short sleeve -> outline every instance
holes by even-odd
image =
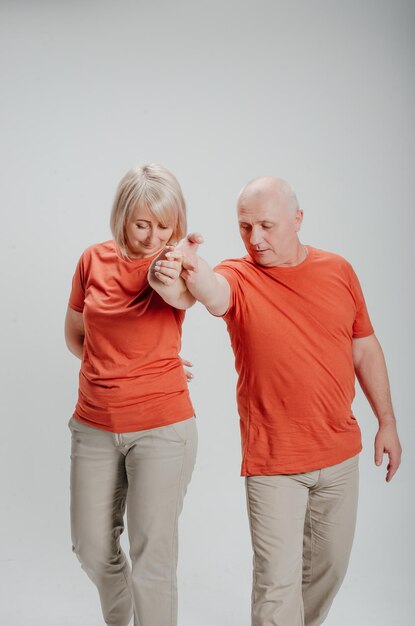
[[[368,336],[375,332],[371,323],[366,304],[359,280],[352,267],[350,267],[350,275],[351,287],[356,307],[356,312],[353,327],[353,338],[360,338]]]
[[[82,312],[84,307],[85,293],[85,276],[84,255],[82,255],[78,262],[72,281],[72,287],[68,303],[70,308],[78,312]]]
[[[238,294],[240,287],[238,277],[238,273],[228,262],[224,261],[214,267],[214,272],[220,274],[226,279],[230,286],[230,301],[229,306],[227,310],[221,317],[226,318],[230,317],[236,314],[238,309]]]

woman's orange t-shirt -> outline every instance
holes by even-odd
[[[237,397],[242,439],[242,475],[292,474],[315,470],[342,462],[361,451],[361,433],[351,408],[355,392],[355,375],[352,356],[352,339],[371,335],[373,331],[359,282],[350,264],[340,256],[309,247],[308,256],[301,264],[291,267],[260,267],[249,256],[223,262],[214,269],[227,279],[231,287],[231,304],[224,316],[235,355],[238,378]]]
[[[190,399],[185,375],[179,356],[184,311],[175,309],[166,303],[148,284],[147,271],[154,257],[142,259],[123,259],[114,242],[108,241],[89,247],[81,256],[73,278],[69,306],[76,311],[82,312],[85,330],[84,350],[79,377],[79,394],[74,416],[82,422],[97,428],[117,433],[121,433],[153,428],[178,422],[193,416],[194,412]]]

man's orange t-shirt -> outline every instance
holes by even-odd
[[[175,309],[166,303],[150,286],[147,280],[147,271],[154,257],[124,260],[112,240],[89,247],[82,255],[78,263],[73,279],[69,305],[74,310],[83,313],[85,332],[83,356],[79,378],[79,394],[74,416],[90,426],[117,433],[153,428],[178,422],[193,416],[194,412],[190,399],[185,375],[179,356],[184,311]]]
[[[337,464],[357,454],[361,449],[361,432],[351,409],[355,391],[355,375],[352,356],[352,339],[372,335],[373,330],[358,279],[350,264],[340,256],[309,247],[307,258],[297,266],[264,268],[256,264],[250,256],[222,262],[214,269],[226,278],[231,287],[231,303],[224,316],[235,356],[238,375],[237,397],[242,439],[242,475],[264,475],[301,473]]]

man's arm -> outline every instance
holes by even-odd
[[[224,314],[229,307],[230,301],[230,286],[226,279],[221,274],[214,272],[205,260],[198,256],[198,270],[192,276],[191,280],[186,282],[187,288],[192,295],[207,308],[209,312],[216,316],[220,316]]]
[[[401,447],[397,431],[396,422],[392,405],[387,369],[382,349],[374,334],[367,337],[353,339],[352,349],[354,368],[361,387],[373,410],[379,422],[379,428],[375,440],[375,462],[378,467],[382,464],[384,454],[388,454],[389,460],[387,471],[386,482],[390,481],[396,472],[401,462]]]

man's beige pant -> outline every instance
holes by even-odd
[[[358,494],[358,455],[337,465],[311,472],[293,475],[251,476],[246,479],[247,502],[254,556],[252,604],[252,626],[319,626],[325,619],[334,598],[345,576],[353,540],[356,518]]]
[[[197,432],[194,418],[159,428],[129,433],[115,434],[89,427],[72,418],[69,425],[72,432],[71,497],[71,518],[73,549],[87,574],[98,588],[105,623],[112,626],[127,626],[134,614],[134,626],[175,626],[177,622],[177,586],[176,582],[178,519],[194,466],[197,444]],[[131,569],[121,548],[119,538],[124,528],[123,518],[126,507],[127,515],[131,563]]]

